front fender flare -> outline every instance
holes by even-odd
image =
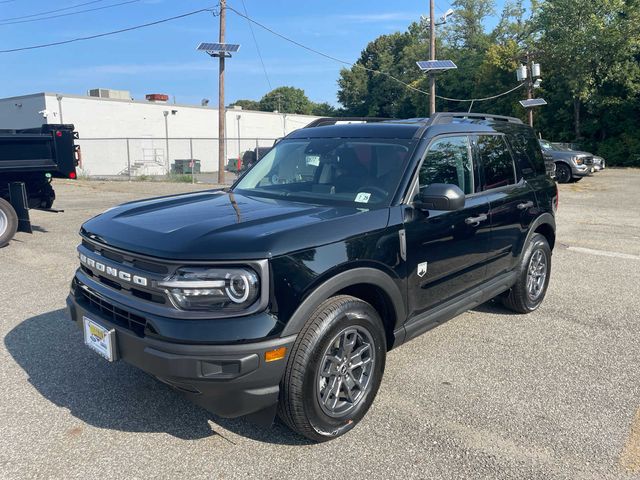
[[[390,276],[382,271],[374,268],[362,267],[345,271],[330,278],[311,291],[297,308],[287,323],[281,335],[285,336],[298,334],[313,312],[321,303],[345,288],[358,284],[372,284],[382,289],[389,298],[393,307],[397,324],[393,326],[393,330],[399,328],[406,319],[406,311],[403,294]]]

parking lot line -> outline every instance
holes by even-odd
[[[621,466],[632,473],[636,473],[640,472],[640,407],[636,413],[632,422],[629,435],[622,451],[620,458],[620,462]]]
[[[570,246],[566,249],[587,254],[609,257],[619,258],[633,260],[640,260],[640,255],[636,255],[618,252],[592,249],[583,247]]]

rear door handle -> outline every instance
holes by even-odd
[[[469,217],[465,219],[465,223],[468,225],[477,226],[488,218],[487,214],[481,214],[475,217]]]
[[[525,203],[521,203],[517,205],[517,208],[520,210],[525,210],[530,208],[534,206],[534,204],[532,201],[528,201]]]

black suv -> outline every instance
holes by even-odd
[[[68,299],[71,317],[83,331],[85,343],[109,360],[121,359],[148,372],[221,417],[249,416],[271,424],[276,414],[294,430],[316,441],[331,439],[351,430],[367,412],[381,383],[387,351],[496,296],[515,312],[528,313],[540,306],[548,286],[555,235],[556,185],[546,174],[542,153],[532,130],[514,118],[474,114],[439,113],[431,118],[320,126],[301,129],[285,137],[229,189],[170,196],[127,203],[87,221],[81,229],[80,262]]]

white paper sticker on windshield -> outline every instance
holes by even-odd
[[[320,156],[314,155],[307,155],[305,158],[307,167],[308,166],[319,166],[320,160]]]
[[[368,203],[371,196],[371,193],[359,192],[361,193],[358,193],[355,199],[355,202],[364,203]]]

